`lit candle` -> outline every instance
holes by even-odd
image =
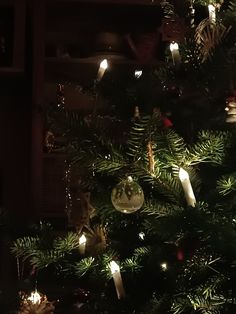
[[[179,51],[179,47],[178,43],[174,42],[173,41],[170,45],[170,49],[172,56],[173,63],[176,67],[177,66],[181,63],[181,57]]]
[[[102,78],[105,72],[108,67],[108,64],[107,59],[105,59],[101,61],[98,72],[97,77],[97,81],[99,82]]]
[[[216,9],[214,5],[210,4],[208,5],[209,19],[212,23],[215,23],[216,21]]]
[[[113,260],[110,264],[110,268],[113,278],[117,294],[118,299],[121,299],[125,297],[125,293],[121,276],[120,272],[120,268],[118,264],[114,261]]]
[[[164,263],[160,263],[162,264],[160,265],[163,271],[167,271],[168,270],[168,266],[166,262],[162,262]]]
[[[33,293],[32,291],[31,294],[29,298],[28,299],[30,302],[31,300],[31,303],[35,304],[40,303],[41,299],[41,297],[39,293],[38,293],[36,289]]]
[[[194,207],[196,203],[196,201],[191,184],[188,173],[182,168],[180,168],[179,173],[179,178],[181,182],[184,192],[187,204],[190,206]]]
[[[86,242],[87,240],[84,234],[83,233],[79,239],[79,251],[81,255],[84,255],[85,254]]]
[[[137,78],[137,79],[141,77],[142,75],[142,70],[135,70],[135,78]]]

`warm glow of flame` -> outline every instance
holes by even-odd
[[[172,51],[180,49],[179,48],[179,47],[178,43],[174,42],[173,41],[170,45],[170,50]]]
[[[135,70],[135,78],[140,78],[142,75],[142,70]]]
[[[117,272],[120,272],[120,268],[118,264],[114,261],[111,261],[110,265],[111,273],[113,274]]]
[[[140,232],[139,234],[139,238],[142,240],[144,240],[145,236],[144,232]]]
[[[209,18],[213,21],[211,22],[215,22],[216,20],[216,9],[214,5],[210,4],[208,6]]]
[[[166,271],[168,268],[167,262],[166,264],[165,262],[161,264],[161,267],[163,271]]]
[[[180,168],[179,171],[179,177],[180,181],[182,181],[186,179],[189,179],[189,176],[187,171],[186,171],[182,168]]]
[[[81,245],[85,243],[86,243],[87,240],[84,234],[83,233],[79,239],[79,244]]]
[[[32,291],[31,294],[29,298],[27,299],[30,301],[34,304],[40,303],[41,299],[41,297],[39,293],[38,293],[36,289],[33,293]]]
[[[208,5],[208,10],[211,15],[213,13],[214,14],[216,10],[214,6],[211,4]]]
[[[100,68],[105,69],[105,71],[108,67],[108,63],[107,59],[103,59],[105,60],[102,60],[100,64]]]
[[[129,181],[127,182],[133,182],[133,180],[132,176],[128,176],[127,180]]]

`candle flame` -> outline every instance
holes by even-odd
[[[163,271],[166,271],[168,268],[167,262],[166,264],[165,262],[161,264],[161,267]]]
[[[36,289],[33,293],[32,291],[31,294],[29,298],[27,299],[30,301],[34,304],[40,303],[41,299],[41,297],[39,293],[38,293]]]
[[[179,48],[179,47],[178,43],[174,42],[173,41],[170,45],[170,50],[172,51],[180,49]]]
[[[182,168],[180,168],[179,171],[179,177],[180,181],[182,181],[186,179],[189,179],[189,175],[187,171],[186,171]]]
[[[87,240],[84,234],[83,233],[79,239],[79,244],[81,245],[85,243],[86,243]]]
[[[132,176],[128,176],[127,180],[129,181],[127,182],[133,182],[133,180]]]
[[[118,264],[114,261],[111,261],[110,265],[111,273],[113,274],[117,272],[120,272],[120,268]]]
[[[135,78],[140,78],[142,75],[142,70],[135,70]]]
[[[100,64],[100,68],[105,69],[105,71],[108,67],[108,63],[107,59],[103,59],[105,60],[102,60]]]
[[[139,238],[142,240],[144,240],[145,237],[145,233],[144,232],[140,232],[139,234]]]
[[[216,9],[214,5],[210,4],[208,5],[209,19],[213,22],[217,21],[216,20]]]

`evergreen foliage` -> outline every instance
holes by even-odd
[[[53,266],[61,278],[75,279],[88,285],[92,295],[86,307],[88,313],[165,314],[190,314],[194,313],[211,314],[232,313],[235,309],[235,283],[236,239],[235,206],[236,175],[233,157],[235,134],[223,124],[226,89],[235,84],[235,58],[231,56],[235,45],[236,0],[220,11],[220,19],[216,24],[208,22],[203,34],[203,25],[189,33],[181,52],[183,63],[179,70],[169,62],[157,69],[151,69],[151,74],[147,71],[139,82],[135,80],[133,89],[129,79],[127,85],[123,82],[122,97],[118,96],[110,90],[108,103],[115,103],[126,94],[129,100],[133,91],[137,93],[136,101],[144,100],[143,94],[151,80],[158,80],[167,90],[163,88],[159,100],[160,110],[156,110],[157,104],[151,101],[151,106],[143,104],[141,117],[122,119],[120,112],[112,116],[93,113],[83,118],[79,113],[60,108],[49,113],[49,127],[64,138],[61,150],[66,153],[67,162],[71,167],[71,182],[76,201],[80,200],[79,205],[71,203],[67,215],[77,214],[73,226],[80,223],[79,234],[74,230],[57,233],[50,226],[35,235],[16,239],[12,247],[12,253],[21,261],[43,271]],[[111,190],[130,175],[144,189],[145,201],[140,210],[130,214],[120,213],[113,208],[111,201]],[[118,261],[127,297],[118,301],[109,265],[112,261]],[[189,206],[179,177],[180,167],[188,172],[196,200],[195,206]],[[173,114],[174,128],[166,128],[162,115],[170,109]],[[165,16],[170,17],[174,14],[172,5],[167,1],[160,1]],[[87,236],[85,256],[79,252],[81,232]],[[112,88],[105,79],[96,86],[105,97],[105,87]],[[91,192],[91,199],[83,204],[82,197],[87,192]],[[195,1],[200,5],[207,5],[210,1]],[[92,96],[96,98],[96,91],[92,89]],[[222,1],[213,1],[216,5]]]

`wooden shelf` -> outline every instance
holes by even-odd
[[[70,58],[66,59],[56,58],[46,58],[45,62],[45,66],[46,76],[49,81],[57,80],[69,80],[79,81],[83,84],[87,84],[96,77],[100,62],[100,61],[106,57],[103,55],[102,57],[80,58]],[[113,71],[117,72],[126,71],[134,71],[137,69],[144,69],[150,67],[158,67],[164,64],[159,60],[155,60],[149,64],[142,64],[134,60],[123,58],[117,58],[107,57],[109,63],[109,67],[107,71]]]
[[[7,67],[0,67],[0,77],[22,77],[24,74],[24,70],[23,68]]]
[[[91,83],[96,77],[98,70],[100,61],[106,57],[104,55],[101,57],[81,58],[70,58],[66,59],[56,58],[46,58],[45,63],[45,71],[46,77],[48,82],[69,81],[79,82],[81,84],[86,86],[91,84]],[[163,65],[163,61],[155,60],[149,64],[142,64],[134,60],[127,59],[123,58],[112,58],[107,57],[109,63],[109,67],[106,72],[114,71],[114,73],[133,72],[137,69],[144,69],[152,67],[159,67]]]

